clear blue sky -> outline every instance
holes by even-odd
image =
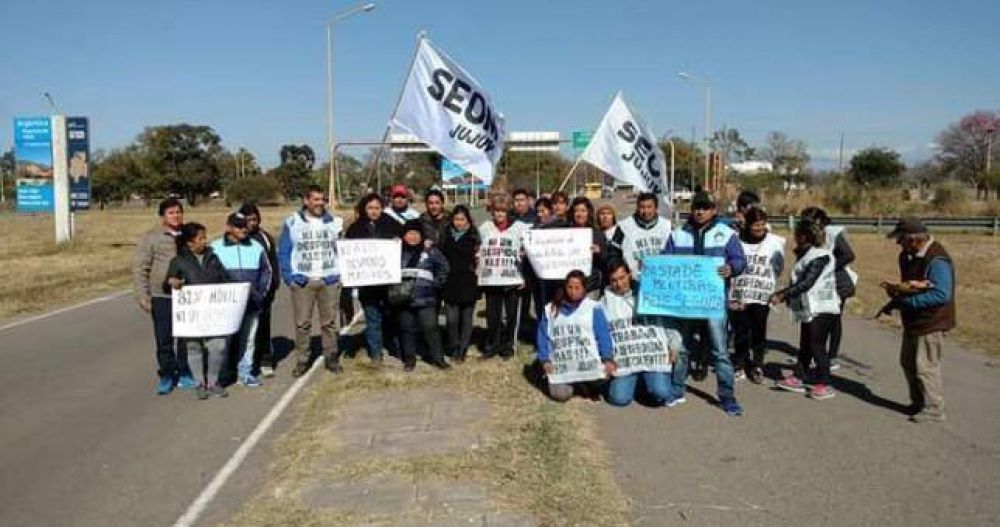
[[[686,138],[694,125],[702,135],[702,89],[676,77],[680,69],[708,77],[713,83],[714,125],[736,127],[755,144],[772,129],[806,140],[818,167],[831,166],[843,131],[848,150],[876,145],[898,149],[909,162],[931,156],[928,145],[939,130],[973,109],[1000,110],[1000,0],[715,1],[411,0],[380,0],[377,9],[337,24],[335,43],[336,128],[338,138],[379,138],[404,76],[418,29],[427,29],[431,38],[484,83],[507,118],[509,130],[555,130],[594,129],[616,90],[621,89],[658,134],[673,130]],[[245,144],[266,165],[274,165],[281,143],[306,142],[322,153],[325,143],[325,17],[355,5],[341,0],[49,1],[3,0],[0,13],[0,149],[12,146],[12,117],[48,113],[42,93],[49,90],[66,114],[90,116],[94,146],[104,148],[126,145],[147,125],[185,122],[212,125],[230,148]]]

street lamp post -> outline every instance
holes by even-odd
[[[331,206],[337,206],[337,195],[336,176],[334,158],[334,129],[333,90],[333,24],[339,21],[362,12],[370,12],[376,7],[376,3],[366,3],[354,7],[331,17],[325,21],[327,52],[327,128],[328,144],[327,151],[330,156],[328,183],[328,194]]]
[[[711,84],[707,79],[684,72],[678,72],[677,75],[681,78],[689,81],[702,83],[704,85],[705,93],[704,124],[705,142],[705,164],[704,183],[706,190],[709,185],[710,162],[709,158],[711,126]]]
[[[986,177],[989,178],[991,171],[992,145],[992,139],[995,131],[993,127],[986,129],[987,144],[985,165],[986,173]]]

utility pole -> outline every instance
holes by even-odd
[[[843,169],[844,147],[844,132],[841,132],[838,159],[838,173],[843,174]]]

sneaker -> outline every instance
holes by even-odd
[[[727,399],[722,401],[720,405],[724,412],[728,415],[734,417],[743,415],[743,409],[739,403],[734,399]]]
[[[744,371],[741,369],[734,372],[734,381],[741,381],[746,380],[747,376]]]
[[[762,384],[764,377],[763,371],[760,367],[755,367],[750,370],[748,377],[751,382],[755,384]]]
[[[252,375],[248,375],[240,379],[240,384],[246,387],[255,388],[261,386],[261,384],[258,378]]]
[[[663,405],[669,408],[674,408],[679,406],[687,402],[686,398],[683,396],[678,397],[673,397],[667,400]]]
[[[820,400],[828,399],[834,397],[835,393],[833,389],[826,385],[817,383],[818,384],[813,385],[809,393],[809,397],[813,399]]]
[[[831,372],[840,370],[841,366],[840,362],[836,360],[831,360],[829,369]]]
[[[219,398],[225,398],[229,395],[227,391],[222,387],[218,385],[214,385],[208,388],[208,392],[212,395]]]
[[[909,421],[916,423],[941,423],[945,421],[945,415],[936,413],[931,413],[924,411],[922,411],[910,417],[909,416]]]
[[[195,389],[198,385],[198,384],[190,374],[186,374],[180,376],[177,383],[177,386],[182,389],[187,390]]]
[[[295,379],[302,376],[309,371],[310,366],[308,363],[298,362],[293,370],[292,375]]]
[[[207,387],[203,385],[199,385],[196,389],[195,394],[197,399],[201,400],[205,400],[209,398],[211,394],[210,393]]]
[[[430,363],[435,367],[442,370],[446,370],[451,369],[451,365],[443,358],[440,358]]]
[[[271,366],[261,366],[261,376],[265,378],[273,378],[275,375],[275,369]]]
[[[172,377],[164,376],[160,377],[157,385],[157,395],[167,395],[173,390],[174,386],[174,382]]]
[[[792,376],[788,376],[779,381],[776,382],[775,386],[780,389],[797,393],[806,393],[806,386],[798,377]]]

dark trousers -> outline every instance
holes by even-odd
[[[540,322],[544,314],[545,307],[553,298],[556,292],[562,285],[562,281],[547,280],[543,280],[539,278],[533,282],[533,290],[532,294],[533,298],[536,316],[536,320]]]
[[[448,342],[448,347],[450,354],[454,357],[460,356],[464,357],[470,345],[473,328],[473,322],[475,307],[475,303],[463,305],[446,304],[446,311]]]
[[[836,320],[836,316],[832,314],[819,314],[810,322],[800,324],[801,340],[803,347],[799,350],[798,361],[799,372],[807,372],[811,362],[815,360],[814,383],[830,385],[830,365],[827,344],[831,331]]]
[[[425,359],[429,362],[435,362],[443,359],[442,351],[441,336],[437,320],[437,309],[434,305],[425,307],[401,309],[395,312],[400,331],[400,345],[401,359],[405,365],[415,365],[421,341],[426,345],[426,354]]]
[[[518,321],[518,315],[517,311],[520,298],[519,292],[516,288],[508,287],[485,287],[487,326],[486,342],[484,348],[484,355],[491,356],[498,354],[505,357],[512,356],[514,352],[514,338]]]
[[[271,304],[269,301],[259,315],[257,331],[255,337],[255,349],[252,373],[258,376],[262,365],[273,367],[275,366],[275,360],[271,344]]]
[[[733,310],[729,312],[734,335],[734,368],[749,371],[749,369],[763,367],[766,350],[767,325],[770,309],[769,305],[749,303],[741,310]],[[752,356],[749,355],[752,349]]]
[[[158,376],[163,377],[176,377],[180,375],[190,375],[189,369],[187,365],[187,353],[183,346],[179,347],[175,345],[175,340],[172,333],[172,299],[168,297],[152,297],[151,302],[151,310],[156,348],[156,356],[158,367]]]
[[[840,313],[836,315],[836,319],[831,329],[829,340],[829,356],[831,361],[838,357],[841,344],[843,328],[842,315],[844,311],[845,300],[841,300],[840,305]]]

